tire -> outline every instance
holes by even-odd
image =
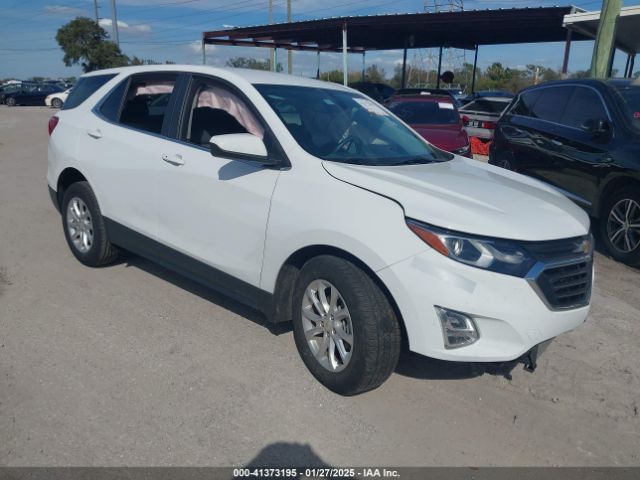
[[[70,249],[76,258],[85,265],[93,267],[99,267],[113,262],[117,257],[119,253],[118,249],[109,242],[104,220],[101,214],[94,192],[86,181],[82,181],[73,184],[65,191],[61,209],[64,234]]]
[[[637,187],[626,187],[606,198],[603,204],[599,221],[600,236],[605,249],[610,256],[619,261],[632,266],[640,266],[640,193]]]
[[[6,99],[6,105],[11,107],[16,106],[16,102],[15,98],[11,97],[10,97]]]
[[[51,105],[53,108],[60,109],[62,108],[63,104],[62,100],[58,98],[53,98],[51,102]]]
[[[354,264],[338,257],[323,255],[309,260],[301,270],[294,289],[293,312],[294,337],[299,354],[308,369],[318,381],[330,390],[343,395],[353,395],[377,388],[389,377],[396,367],[401,348],[401,333],[398,319],[386,296],[368,275]],[[327,309],[312,301],[311,295],[318,301],[322,290],[325,294]],[[313,330],[312,341],[308,341],[306,334]],[[319,308],[323,308],[324,318],[317,314]],[[326,356],[313,353],[325,350]],[[351,332],[351,344],[347,341]]]

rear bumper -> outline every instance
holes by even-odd
[[[518,359],[537,345],[543,342],[575,328],[584,322],[589,312],[589,306],[552,312],[525,279],[496,273],[464,265],[447,258],[434,251],[430,250],[376,272],[395,298],[407,331],[410,349],[417,353],[444,360],[476,362],[504,362]],[[464,313],[472,318],[479,330],[479,339],[471,345],[452,349],[445,349],[441,324],[434,305]]]

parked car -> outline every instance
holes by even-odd
[[[424,138],[437,147],[450,152],[465,156],[471,156],[469,140],[458,111],[450,96],[425,95],[397,96],[388,107],[391,111],[420,134]]]
[[[369,82],[357,82],[355,83],[349,84],[349,87],[353,88],[367,95],[380,103],[383,103],[390,97],[395,93],[395,89],[390,86],[383,83]]]
[[[69,88],[61,92],[52,93],[45,98],[45,105],[51,107],[60,109],[63,105],[67,98],[70,92],[71,88]]]
[[[492,98],[504,98],[513,99],[514,94],[510,92],[499,90],[483,90],[472,93],[461,99],[461,103],[464,105],[478,99],[491,97]]]
[[[540,179],[557,188],[597,219],[603,246],[613,258],[631,265],[640,265],[640,81],[616,80],[605,81],[586,79],[560,81],[529,88],[521,92],[498,124],[494,141],[490,151],[490,163]]]
[[[60,86],[45,84],[40,84],[22,88],[21,90],[6,94],[5,101],[6,105],[11,106],[23,105],[40,106],[45,106],[45,99],[49,94],[63,91]]]
[[[475,137],[489,140],[493,138],[494,132],[497,122],[509,104],[511,100],[503,97],[488,97],[475,100],[459,108],[460,114],[467,133],[471,137]]]
[[[539,181],[437,149],[376,102],[345,86],[270,72],[194,66],[169,65],[130,67],[92,72],[81,77],[62,108],[49,122],[48,183],[52,200],[62,213],[62,227],[70,250],[80,262],[93,267],[114,262],[121,250],[130,250],[263,311],[271,322],[293,322],[294,341],[307,368],[325,386],[342,394],[353,394],[376,388],[394,371],[404,339],[413,352],[446,360],[470,362],[497,362],[524,358],[530,368],[535,367],[537,345],[580,325],[588,315],[592,278],[592,256],[588,215],[566,197]]]
[[[426,95],[438,95],[440,96],[445,95],[449,97],[457,107],[461,106],[460,102],[459,102],[451,91],[447,89],[429,88],[424,88],[417,87],[413,88],[406,88],[397,90],[385,103],[387,105],[397,98],[405,96]]]
[[[8,84],[0,86],[0,104],[5,104],[5,99],[8,94],[20,91],[25,87],[20,83],[12,83]]]

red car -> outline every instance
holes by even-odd
[[[446,95],[439,95],[419,94],[417,95],[395,96],[390,100],[388,107],[392,112],[408,124],[424,138],[437,147],[443,150],[460,155],[471,157],[471,152],[469,140],[459,113],[450,96]]]

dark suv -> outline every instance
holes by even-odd
[[[524,89],[516,96],[496,126],[494,142],[491,146],[489,163],[537,178],[552,185],[587,210],[590,215],[596,217],[604,248],[616,259],[631,265],[640,265],[640,81],[627,79],[602,81],[591,79],[552,82]]]

